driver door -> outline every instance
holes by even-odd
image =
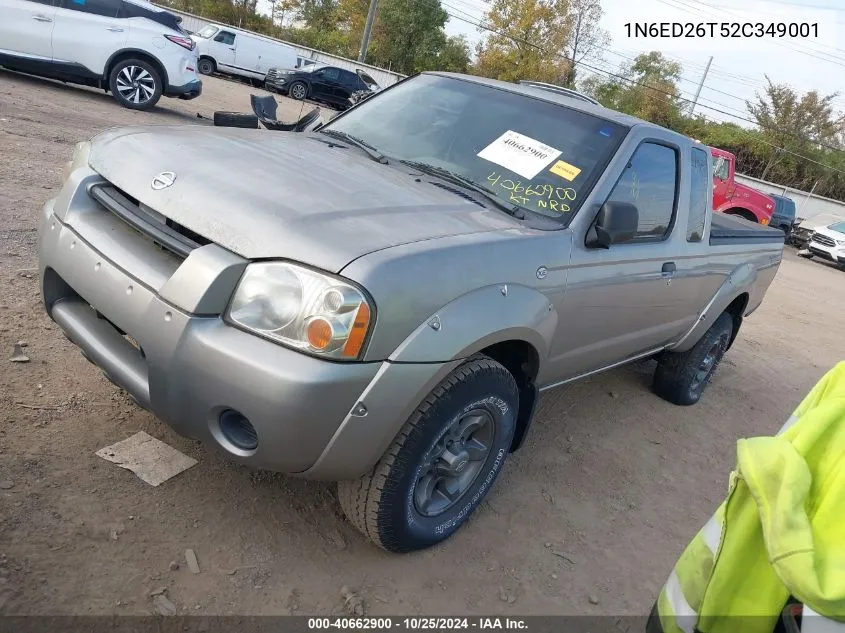
[[[236,34],[230,31],[220,30],[209,44],[208,49],[209,53],[214,57],[218,67],[223,67],[236,68],[237,61],[236,58]]]

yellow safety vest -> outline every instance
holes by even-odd
[[[657,600],[656,612],[663,633],[771,633],[790,595],[826,618],[845,621],[845,361],[826,374],[804,399],[777,436],[738,440],[736,469],[731,475],[727,498],[684,551]]]

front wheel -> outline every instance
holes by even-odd
[[[733,320],[729,314],[723,312],[692,349],[682,353],[667,352],[661,355],[654,377],[653,388],[655,393],[662,398],[677,405],[688,406],[698,402],[716,370],[730,342],[733,331]]]
[[[358,480],[338,483],[338,495],[342,509],[352,523],[366,536],[385,550],[400,553],[427,548],[448,538],[464,524],[491,488],[509,452],[514,435],[519,399],[516,382],[511,374],[500,364],[487,357],[477,356],[458,367],[441,382],[415,411],[372,471]]]
[[[289,89],[288,94],[291,98],[298,100],[304,100],[307,96],[307,92],[308,92],[306,84],[300,81],[297,81],[290,85]]]
[[[211,75],[215,72],[216,68],[215,62],[209,58],[203,58],[199,60],[197,65],[197,69],[200,74],[207,75]]]
[[[146,110],[152,108],[160,99],[163,88],[161,75],[154,67],[145,61],[138,59],[127,59],[116,63],[109,76],[109,85],[114,98],[125,107],[137,110]]]

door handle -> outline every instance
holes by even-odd
[[[117,27],[107,27],[106,31],[107,30],[113,32],[123,32],[124,30],[123,28]]]
[[[672,277],[676,270],[676,264],[673,262],[667,262],[662,265],[661,273],[663,277]]]
[[[37,15],[32,16],[32,19],[41,22],[52,22],[53,20],[49,17],[42,15],[39,14]]]
[[[230,50],[234,52],[236,49],[234,47],[230,47]]]

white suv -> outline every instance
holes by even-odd
[[[162,95],[190,99],[201,95],[202,84],[196,73],[197,55],[194,42],[181,28],[177,16],[142,0],[0,0],[0,66],[28,73],[101,88],[108,91],[125,107],[141,110],[153,107]]]

